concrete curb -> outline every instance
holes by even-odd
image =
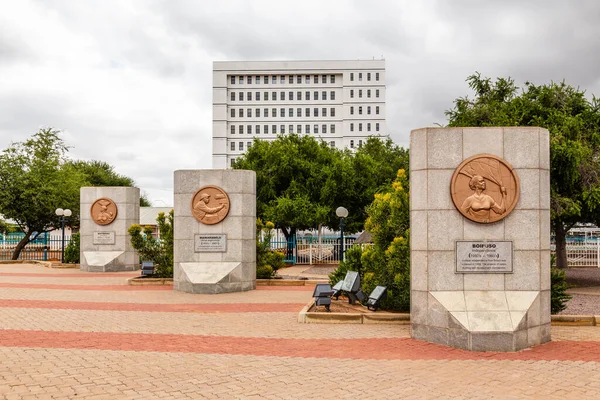
[[[273,279],[256,279],[256,286],[313,286],[319,283],[329,283],[328,280],[295,280]]]
[[[600,316],[588,315],[552,315],[551,319],[552,325],[559,326],[598,326],[600,323]]]
[[[410,324],[410,314],[406,313],[347,313],[338,313],[334,312],[324,313],[318,313],[308,311],[314,306],[314,298],[299,312],[298,319],[298,323],[336,324],[384,324],[405,325]]]
[[[158,285],[173,286],[173,278],[145,278],[135,277],[127,279],[128,285],[135,286],[160,286]]]
[[[43,266],[47,268],[79,268],[79,264],[55,264],[51,261],[29,260],[0,260],[0,264],[35,264]]]

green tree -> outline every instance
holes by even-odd
[[[77,170],[85,174],[88,186],[121,186],[132,187],[136,185],[133,179],[124,175],[118,174],[111,165],[103,161],[94,160],[90,161],[77,160],[68,162]],[[151,206],[151,205],[145,193],[140,196],[140,206]]]
[[[470,87],[475,93],[475,98],[462,97],[455,100],[453,109],[446,111],[450,126],[538,126],[548,129],[550,134],[551,180],[551,222],[556,241],[557,267],[566,269],[566,234],[576,223],[589,223],[600,224],[600,103],[594,95],[591,100],[585,97],[585,92],[564,83],[566,82],[538,85],[526,81],[524,89],[520,91],[512,79],[499,78],[494,82],[477,73],[466,78]]]
[[[85,184],[85,175],[66,162],[67,147],[59,136],[60,132],[50,128],[43,128],[26,141],[11,144],[0,156],[0,214],[15,221],[18,226],[25,234],[13,252],[12,259],[16,260],[25,246],[43,233],[51,230],[60,225],[55,212],[55,208],[68,208],[73,211],[72,222],[77,223],[79,212],[79,188]]]
[[[142,228],[139,224],[134,224],[127,230],[130,235],[132,247],[138,252],[139,256],[142,261],[153,261],[155,264],[155,272],[152,276],[166,278],[173,278],[173,261],[174,251],[173,231],[174,213],[172,209],[167,216],[162,212],[158,214],[157,221],[159,234],[159,238],[153,237],[151,227]]]

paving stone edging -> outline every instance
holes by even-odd
[[[318,283],[326,283],[329,281],[323,280],[291,280],[269,279],[256,279],[256,286],[312,286]],[[135,277],[128,279],[128,284],[133,286],[162,285],[173,285],[173,278],[147,278]]]
[[[0,264],[35,264],[43,266],[47,268],[63,269],[72,268],[79,268],[79,264],[65,264],[54,262],[49,261],[31,260],[0,260]]]

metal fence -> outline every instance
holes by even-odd
[[[41,235],[34,241],[26,245],[19,255],[19,260],[49,260],[53,259],[60,260],[62,247],[62,237],[53,235],[47,233]],[[24,236],[23,234],[12,234],[4,235],[0,234],[0,260],[11,260],[14,251],[17,245]],[[69,243],[71,238],[65,235],[65,249]]]
[[[279,240],[275,239],[271,241],[271,249],[284,253],[286,263],[299,264],[308,264],[312,265],[319,264],[336,264],[339,262],[340,246],[340,237],[324,237],[319,241],[318,237],[294,237],[287,240]],[[350,248],[356,239],[353,237],[344,237],[344,251]]]
[[[574,242],[568,242],[566,246],[567,262],[569,267],[595,267],[600,268],[600,243],[599,239],[594,241]]]

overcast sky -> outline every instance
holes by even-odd
[[[476,71],[490,77],[513,77],[519,85],[528,80],[538,84],[563,80],[600,97],[600,1],[512,1],[415,1],[284,1],[214,1],[38,0],[0,0],[0,150],[12,142],[25,140],[44,125],[63,130],[72,158],[108,161],[120,173],[132,177],[156,206],[172,206],[173,170],[212,168],[212,62],[233,60],[372,59],[385,58],[387,74],[387,122],[395,142],[406,147],[411,129],[445,123],[444,111],[451,108],[455,98],[471,94],[464,79]]]

